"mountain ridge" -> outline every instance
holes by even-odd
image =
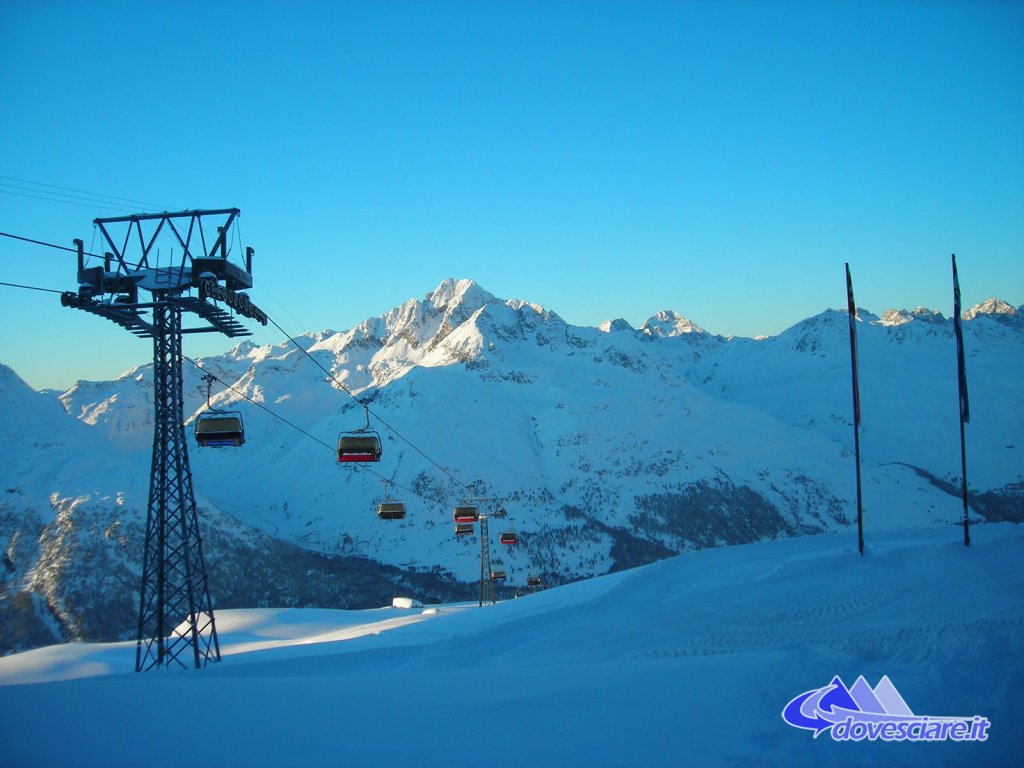
[[[508,589],[521,588],[529,574],[555,584],[627,567],[690,549],[847,528],[853,521],[848,318],[845,310],[827,310],[763,340],[715,336],[668,309],[637,330],[624,321],[597,328],[572,326],[552,311],[526,301],[499,299],[469,280],[450,280],[346,331],[311,332],[281,345],[240,344],[196,363],[218,376],[210,404],[243,412],[248,442],[236,450],[189,448],[198,502],[220,555],[233,604],[260,603],[282,592],[235,583],[246,560],[262,556],[276,564],[256,584],[289,583],[287,562],[305,561],[321,586],[354,563],[368,576],[367,594],[401,578],[435,594],[466,589],[479,574],[479,541],[452,537],[450,505],[466,497],[501,497],[520,540],[519,546],[492,548],[496,564],[508,572]],[[152,419],[152,370],[146,363],[109,382],[80,382],[59,397],[67,412],[50,432],[80,432],[99,447],[70,459],[55,447],[0,505],[0,541],[12,555],[0,603],[21,601],[20,618],[36,638],[42,629],[24,617],[48,613],[71,636],[87,636],[73,617],[100,611],[89,589],[83,583],[102,582],[102,566],[90,572],[69,542],[120,577],[127,597],[112,615],[130,617],[131,574],[145,507]],[[859,309],[866,521],[871,526],[950,525],[959,519],[959,499],[949,490],[959,471],[952,323],[921,312],[895,324]],[[1015,520],[1024,514],[1018,435],[1024,432],[1018,394],[1024,378],[1024,331],[995,300],[964,321],[972,402],[972,482],[978,494],[972,515]],[[367,403],[385,445],[380,466],[338,469],[331,446],[339,432],[364,426],[359,399]],[[207,405],[207,390],[198,367],[183,365],[186,430]],[[383,524],[372,513],[384,479],[408,502],[408,520]],[[40,444],[29,425],[11,433],[9,444]],[[319,586],[296,598],[331,602]],[[245,398],[302,427],[301,435]],[[0,396],[7,412],[22,408]],[[333,383],[303,350],[332,373]]]

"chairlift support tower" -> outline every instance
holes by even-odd
[[[479,519],[480,525],[481,551],[481,567],[479,589],[479,607],[483,606],[486,591],[487,591],[492,605],[496,603],[496,596],[493,579],[491,577],[492,572],[490,559],[489,544],[488,514],[481,514]]]
[[[489,527],[488,522],[490,517],[504,518],[506,514],[500,503],[502,499],[490,498],[475,498],[466,500],[464,508],[476,510],[480,505],[490,503],[496,506],[495,512],[489,513],[477,512],[475,516],[480,525],[481,556],[480,561],[480,575],[478,597],[478,606],[482,608],[486,594],[492,605],[496,603],[496,596],[490,554]],[[456,518],[459,509],[456,507]]]
[[[221,657],[205,565],[184,428],[182,360],[182,335],[217,331],[231,338],[252,335],[237,318],[243,315],[266,326],[268,317],[241,292],[252,287],[251,267],[253,248],[246,248],[244,269],[228,261],[228,238],[239,208],[134,215],[93,220],[106,245],[102,266],[87,267],[83,242],[77,238],[79,291],[62,293],[61,304],[104,317],[139,337],[153,339],[154,389],[154,433],[137,633],[136,672],[175,665],[201,667]],[[182,327],[185,316],[201,321],[197,327]],[[216,236],[209,238],[203,224],[216,223]],[[162,244],[170,244],[169,256],[160,257]],[[139,301],[140,290],[150,293],[150,301]]]

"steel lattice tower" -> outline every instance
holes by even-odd
[[[479,588],[479,608],[484,604],[485,590],[489,590],[490,601],[493,605],[497,601],[492,576],[489,547],[488,515],[481,513],[479,517],[480,527],[481,549],[481,568]]]
[[[184,436],[181,367],[181,308],[173,305],[158,305],[153,309],[154,345],[154,392],[155,414],[151,472],[137,637],[136,670],[140,671],[177,661],[187,664],[178,657],[191,650],[190,662],[197,668],[221,658],[203,556],[186,441]]]
[[[61,304],[105,317],[138,336],[153,338],[154,404],[154,434],[138,620],[136,672],[172,665],[201,667],[221,658],[203,553],[184,428],[182,381],[182,338],[184,333],[219,332],[230,337],[250,335],[234,313],[267,323],[267,317],[239,290],[251,287],[252,248],[246,250],[245,270],[227,261],[226,234],[239,209],[221,209],[152,214],[94,220],[112,251],[104,253],[102,266],[86,268],[82,241],[77,239],[79,291],[62,293]],[[162,234],[180,249],[180,260],[161,265],[150,261]],[[203,217],[218,217],[223,221],[212,244],[207,245]],[[196,328],[183,328],[182,317],[186,312],[208,323]],[[137,244],[141,250],[137,263],[126,260],[126,252]],[[125,237],[115,242],[109,230],[126,225]],[[150,291],[153,301],[139,302],[139,289]]]

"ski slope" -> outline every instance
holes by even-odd
[[[1015,765],[1024,736],[1020,691],[1024,680],[1024,527],[1007,523],[972,527],[972,547],[964,548],[956,526],[870,534],[864,558],[850,533],[795,538],[701,551],[485,607],[469,604],[348,611],[301,609],[220,611],[217,615],[223,661],[206,669],[134,673],[134,643],[55,645],[0,659],[0,763],[6,766],[159,765],[252,766],[490,766]],[[969,743],[840,742],[789,726],[780,716],[785,704],[802,692],[825,686],[837,674],[850,684],[862,674],[872,687],[886,674],[916,715],[985,716],[991,723],[988,741]]]

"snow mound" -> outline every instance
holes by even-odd
[[[392,607],[402,609],[422,608],[423,606],[420,601],[412,598],[404,597],[395,597],[392,602]]]

